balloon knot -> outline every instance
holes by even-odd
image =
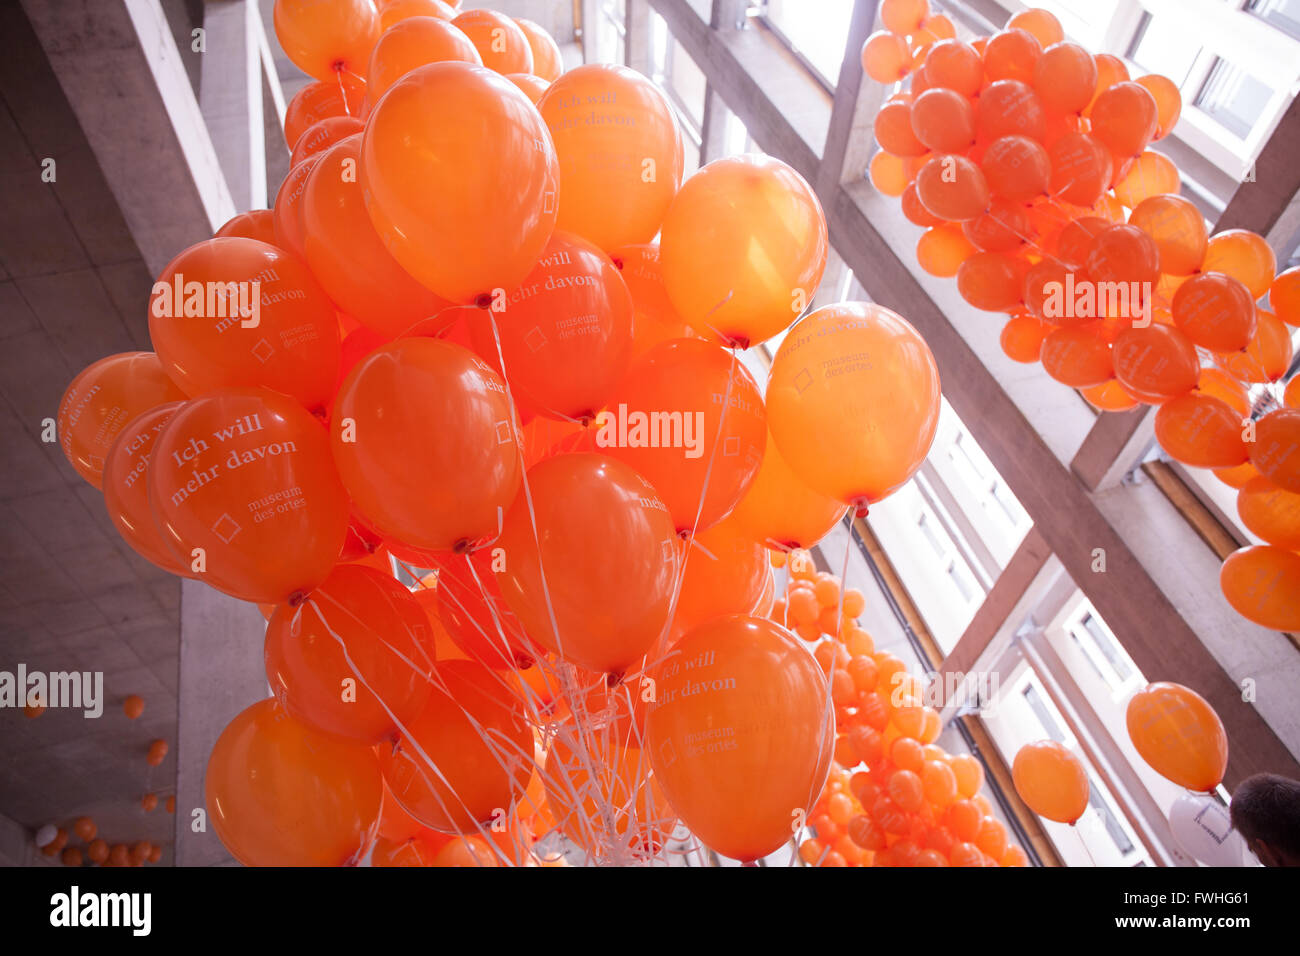
[[[309,413],[323,424],[328,424],[329,412],[325,405],[317,405],[309,409]]]
[[[689,528],[678,528],[677,532],[680,538],[685,541],[689,541],[693,535],[693,529]]]
[[[466,538],[461,538],[453,544],[452,552],[458,555],[467,555],[474,549],[475,543],[473,540]]]
[[[331,69],[340,74],[346,69],[346,61],[342,59],[336,59],[331,64]]]
[[[869,500],[862,495],[851,500],[851,504],[854,509],[854,518],[864,518],[868,516],[869,508]]]
[[[303,590],[299,590],[292,593],[286,602],[290,608],[296,608],[302,604],[305,600],[308,592]]]
[[[750,344],[750,340],[748,336],[731,336],[729,335],[725,337],[727,342],[727,347],[735,350],[742,351],[749,348]]]
[[[481,293],[475,297],[474,304],[477,308],[485,310],[490,308],[493,300],[491,295],[487,293]]]
[[[618,687],[624,680],[624,673],[620,672],[609,672],[606,676],[606,683],[608,688],[612,689]]]
[[[621,271],[624,269],[624,261],[621,257],[613,256],[611,258],[614,265]]]

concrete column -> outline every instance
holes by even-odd
[[[247,0],[206,0],[203,23],[205,50],[201,58],[199,104],[236,209],[266,208],[267,192],[263,114],[262,61],[257,32],[260,16],[256,4]]]

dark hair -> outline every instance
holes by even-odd
[[[1239,785],[1231,800],[1230,815],[1233,827],[1249,840],[1261,840],[1274,850],[1300,860],[1300,782],[1276,774],[1262,773],[1247,778]]]

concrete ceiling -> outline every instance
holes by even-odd
[[[174,821],[162,807],[147,815],[139,805],[144,793],[174,791],[180,582],[136,556],[111,527],[99,493],[75,475],[56,445],[39,441],[43,419],[55,417],[62,392],[76,372],[105,354],[149,348],[145,307],[152,279],[93,153],[21,6],[0,6],[0,363],[0,651],[0,670],[103,671],[104,715],[90,720],[79,711],[49,709],[32,720],[16,709],[0,709],[0,814],[32,829],[49,821],[65,826],[79,814],[93,815],[109,843],[145,839],[168,846]],[[172,742],[173,751],[158,769],[147,766],[145,754],[154,737]],[[147,703],[143,717],[130,722],[121,709],[128,694],[140,694]],[[42,160],[55,159],[56,182],[41,182]]]

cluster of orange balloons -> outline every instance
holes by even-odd
[[[719,159],[683,182],[683,140],[670,102],[650,80],[621,66],[591,64],[564,71],[557,44],[534,22],[429,0],[277,0],[275,28],[287,55],[314,79],[288,103],[284,132],[292,166],[270,209],[244,212],[174,258],[157,278],[148,307],[152,351],[109,356],[82,372],[65,393],[57,426],[68,460],[97,487],[123,540],[155,565],[262,607],[269,697],[244,710],[223,731],[208,762],[205,803],[218,836],[239,861],[259,865],[527,865],[554,861],[557,834],[598,863],[642,863],[667,853],[679,822],[714,851],[752,862],[788,842],[791,810],[810,810],[828,775],[836,732],[825,675],[799,639],[768,616],[775,586],[766,550],[813,546],[851,507],[859,512],[898,489],[925,459],[937,426],[940,384],[932,353],[906,319],[875,305],[848,302],[807,313],[828,258],[826,219],[811,187],[790,166],[764,155]],[[764,393],[736,352],[785,332]]]
[[[798,842],[801,861],[812,866],[1027,866],[1027,854],[1010,840],[1005,826],[994,817],[992,805],[980,791],[984,780],[982,764],[970,754],[951,755],[935,743],[943,728],[938,713],[925,703],[925,687],[898,656],[876,648],[873,639],[858,621],[866,606],[862,592],[844,588],[836,575],[817,571],[807,550],[797,549],[776,559],[788,568],[788,589],[772,608],[772,619],[792,627],[801,639],[815,644],[815,659],[829,680],[836,732],[828,781],[805,819],[813,832]],[[793,819],[797,834],[804,819]]]
[[[122,843],[110,844],[100,836],[96,822],[89,815],[75,818],[70,833],[82,842],[82,846],[70,845],[71,837],[67,828],[48,825],[37,833],[38,846],[43,855],[52,858],[57,856],[65,866],[79,867],[87,863],[102,866],[142,866],[146,863],[159,863],[162,856],[162,846],[147,840],[141,840],[131,844]],[[54,831],[50,838],[41,842],[50,830]]]
[[[1049,377],[1077,389],[1098,411],[1122,411],[1143,404],[1157,407],[1156,436],[1171,459],[1209,469],[1239,492],[1241,520],[1266,543],[1229,556],[1220,577],[1223,594],[1240,615],[1277,631],[1300,628],[1300,386],[1282,383],[1292,357],[1290,328],[1300,324],[1300,269],[1276,274],[1276,258],[1263,236],[1238,228],[1211,235],[1198,208],[1181,194],[1178,168],[1151,146],[1173,130],[1182,108],[1178,86],[1159,74],[1131,78],[1122,60],[1069,42],[1053,14],[1037,8],[1014,14],[1001,32],[966,43],[922,0],[883,0],[879,9],[886,29],[868,38],[861,52],[865,70],[875,81],[904,85],[879,108],[874,129],[879,146],[868,175],[880,192],[900,198],[903,215],[925,230],[916,247],[917,262],[932,275],[955,278],[960,296],[975,309],[1004,314],[1001,347],[1016,362],[1041,362]]]

